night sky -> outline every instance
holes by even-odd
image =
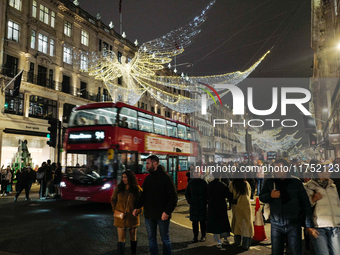
[[[200,28],[201,32],[185,50],[183,54],[177,57],[177,64],[192,62],[193,67],[177,66],[179,73],[184,72],[192,76],[213,75],[241,70],[242,71],[251,66],[255,62],[267,51],[273,47],[271,52],[250,76],[252,78],[308,78],[312,76],[313,51],[310,46],[311,40],[311,1],[299,0],[287,0],[283,1],[277,0],[217,0],[208,15],[207,19]],[[137,39],[140,46],[144,42],[160,37],[174,29],[185,25],[211,1],[204,0],[122,0],[123,28],[129,40],[133,42]],[[112,20],[115,31],[120,32],[119,15],[119,0],[80,0],[80,7],[95,17],[99,11],[103,22],[108,25]],[[271,104],[271,91],[267,85],[258,85],[259,90],[255,93],[258,109],[268,109]],[[280,118],[293,118],[299,121],[299,128],[303,128],[301,115],[292,109],[291,115]],[[302,87],[308,88],[308,79],[305,79]],[[280,115],[279,111],[274,114],[275,118]],[[245,90],[245,85],[240,84],[241,89]],[[227,96],[223,101],[230,101]],[[294,130],[284,130],[289,133]],[[298,135],[303,135],[303,130]]]
[[[310,2],[301,0],[288,0],[282,1],[276,0],[217,0],[209,14],[207,19],[201,27],[201,33],[195,38],[193,43],[187,47],[182,55],[177,57],[177,64],[188,62],[192,62],[194,66],[187,68],[183,66],[177,68],[180,72],[184,71],[194,76],[203,75],[209,75],[242,70],[251,65],[268,50],[275,46],[272,52],[250,77],[310,77],[313,54],[310,44]],[[179,27],[185,25],[211,1],[205,0],[122,0],[123,29],[132,43],[137,39],[140,45],[144,42],[157,38]],[[119,18],[119,0],[80,0],[80,6],[94,16],[100,11],[104,23],[108,25],[112,20],[116,31],[120,33]]]

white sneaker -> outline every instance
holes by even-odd
[[[222,245],[223,244],[219,243],[215,246],[219,249],[222,249]]]
[[[17,197],[14,197],[14,202],[18,201],[17,200]]]
[[[3,194],[0,195],[3,196]]]
[[[7,193],[5,193],[5,196],[7,196]]]

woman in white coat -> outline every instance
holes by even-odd
[[[235,179],[230,183],[229,188],[230,192],[232,193],[235,200],[237,199],[237,203],[232,205],[232,215],[233,215],[232,219],[231,228],[234,235],[234,240],[236,245],[241,245],[241,236],[242,238],[242,247],[246,250],[248,250],[251,244],[251,238],[253,235],[253,222],[252,218],[250,198],[251,194],[251,188],[249,184],[246,180],[242,179]]]
[[[337,189],[332,180],[329,179],[331,172],[330,165],[327,165],[324,172],[318,173],[317,172],[318,178],[310,180],[305,186],[308,195],[312,206],[315,206],[313,215],[315,231],[312,234],[314,238],[312,240],[316,255],[325,254],[340,254],[340,203]]]

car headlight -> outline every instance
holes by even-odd
[[[66,187],[66,183],[62,181],[60,184],[60,187]]]
[[[111,187],[111,186],[112,185],[107,183],[103,185],[102,190],[107,189]]]

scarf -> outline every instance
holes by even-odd
[[[280,196],[282,203],[283,204],[284,204],[290,201],[291,199],[288,192],[286,188],[287,184],[291,181],[289,179],[285,179],[283,180],[279,179],[275,179],[274,181],[276,185],[276,188],[279,192],[280,190]]]
[[[328,185],[328,179],[323,181],[318,178],[315,179],[315,180],[322,188],[326,189],[326,188]]]

